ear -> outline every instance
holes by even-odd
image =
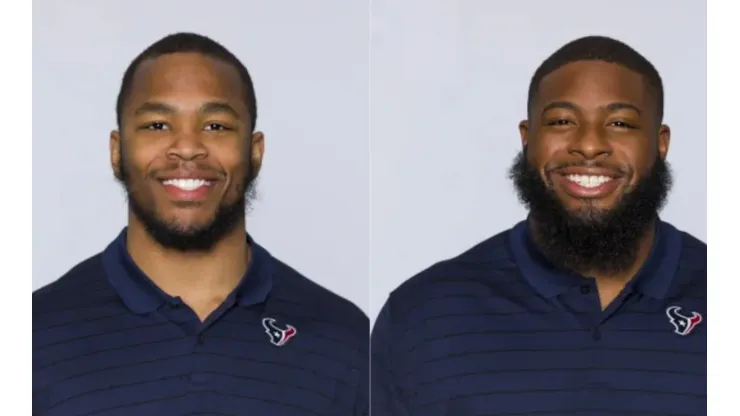
[[[669,126],[665,125],[661,125],[659,129],[658,136],[658,149],[659,155],[664,161],[666,158],[669,150],[670,144],[671,132]]]
[[[527,146],[529,137],[529,122],[528,120],[524,120],[519,123],[519,128],[522,146],[523,148]]]
[[[253,172],[253,177],[257,177],[261,169],[265,148],[265,137],[263,133],[259,131],[253,133],[251,140],[251,164]]]
[[[121,157],[120,132],[116,130],[112,130],[110,134],[109,145],[110,161],[112,170],[115,178],[121,181]]]

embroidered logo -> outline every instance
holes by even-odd
[[[293,337],[297,334],[296,328],[290,325],[286,325],[286,328],[281,328],[277,326],[275,318],[267,317],[262,320],[265,330],[269,337],[272,344],[279,347],[283,346]]]
[[[676,306],[671,306],[666,309],[666,314],[674,328],[674,333],[683,336],[689,335],[698,324],[703,321],[702,315],[696,312],[691,312],[691,317],[683,315],[679,311],[683,308]]]

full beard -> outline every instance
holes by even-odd
[[[241,183],[241,187],[237,191],[239,196],[235,201],[220,205],[212,220],[206,224],[198,227],[185,227],[176,220],[166,221],[157,214],[153,206],[147,206],[140,201],[131,185],[130,173],[124,155],[123,149],[121,149],[120,175],[117,179],[123,186],[127,195],[129,209],[142,224],[149,235],[164,248],[184,252],[208,252],[219,242],[236,229],[241,223],[255,195],[256,176],[252,172],[251,166],[247,166],[245,170],[247,173]],[[249,156],[245,160],[250,161]]]
[[[509,172],[519,199],[529,210],[530,229],[534,240],[544,256],[556,267],[576,272],[587,271],[602,274],[606,276],[615,275],[628,270],[636,260],[641,239],[655,222],[672,186],[672,175],[668,163],[658,156],[647,175],[621,197],[615,207],[608,209],[585,207],[576,211],[567,209],[556,196],[551,185],[544,182],[536,168],[527,161],[526,148],[516,156]]]

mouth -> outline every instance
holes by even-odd
[[[576,184],[581,187],[588,188],[596,188],[606,183],[615,179],[615,178],[609,176],[599,175],[581,175],[571,174],[564,177],[569,181]]]
[[[213,181],[200,178],[173,178],[160,181],[170,198],[176,201],[185,201],[190,202],[201,201],[206,199],[213,185]]]
[[[618,188],[622,181],[622,177],[616,174],[608,172],[584,172],[564,171],[556,174],[554,179],[569,196],[578,199],[598,199],[607,197],[611,194]]]

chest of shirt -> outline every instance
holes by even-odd
[[[332,352],[341,347],[309,325],[303,325],[283,345],[276,345],[258,316],[250,320],[230,319],[228,315],[203,330],[189,330],[187,324],[172,321],[172,315],[156,313],[145,317],[123,315],[117,318],[71,324],[54,333],[47,333],[46,340],[37,344],[34,351],[34,414],[45,415],[121,414],[132,415],[185,414],[191,412],[243,414],[246,409],[256,414],[306,415],[311,414],[350,414],[359,381],[359,369],[344,351]],[[276,322],[275,327],[286,329],[286,324]]]
[[[398,377],[411,414],[427,415],[444,414],[563,414],[574,410],[599,415],[599,411],[650,412],[661,414],[702,414],[706,406],[706,301],[700,298],[657,300],[633,297],[607,316],[598,310],[588,312],[579,301],[560,302],[556,300],[520,303],[521,299],[481,300],[471,301],[466,308],[458,308],[454,314],[433,313],[409,327],[397,349]]]

